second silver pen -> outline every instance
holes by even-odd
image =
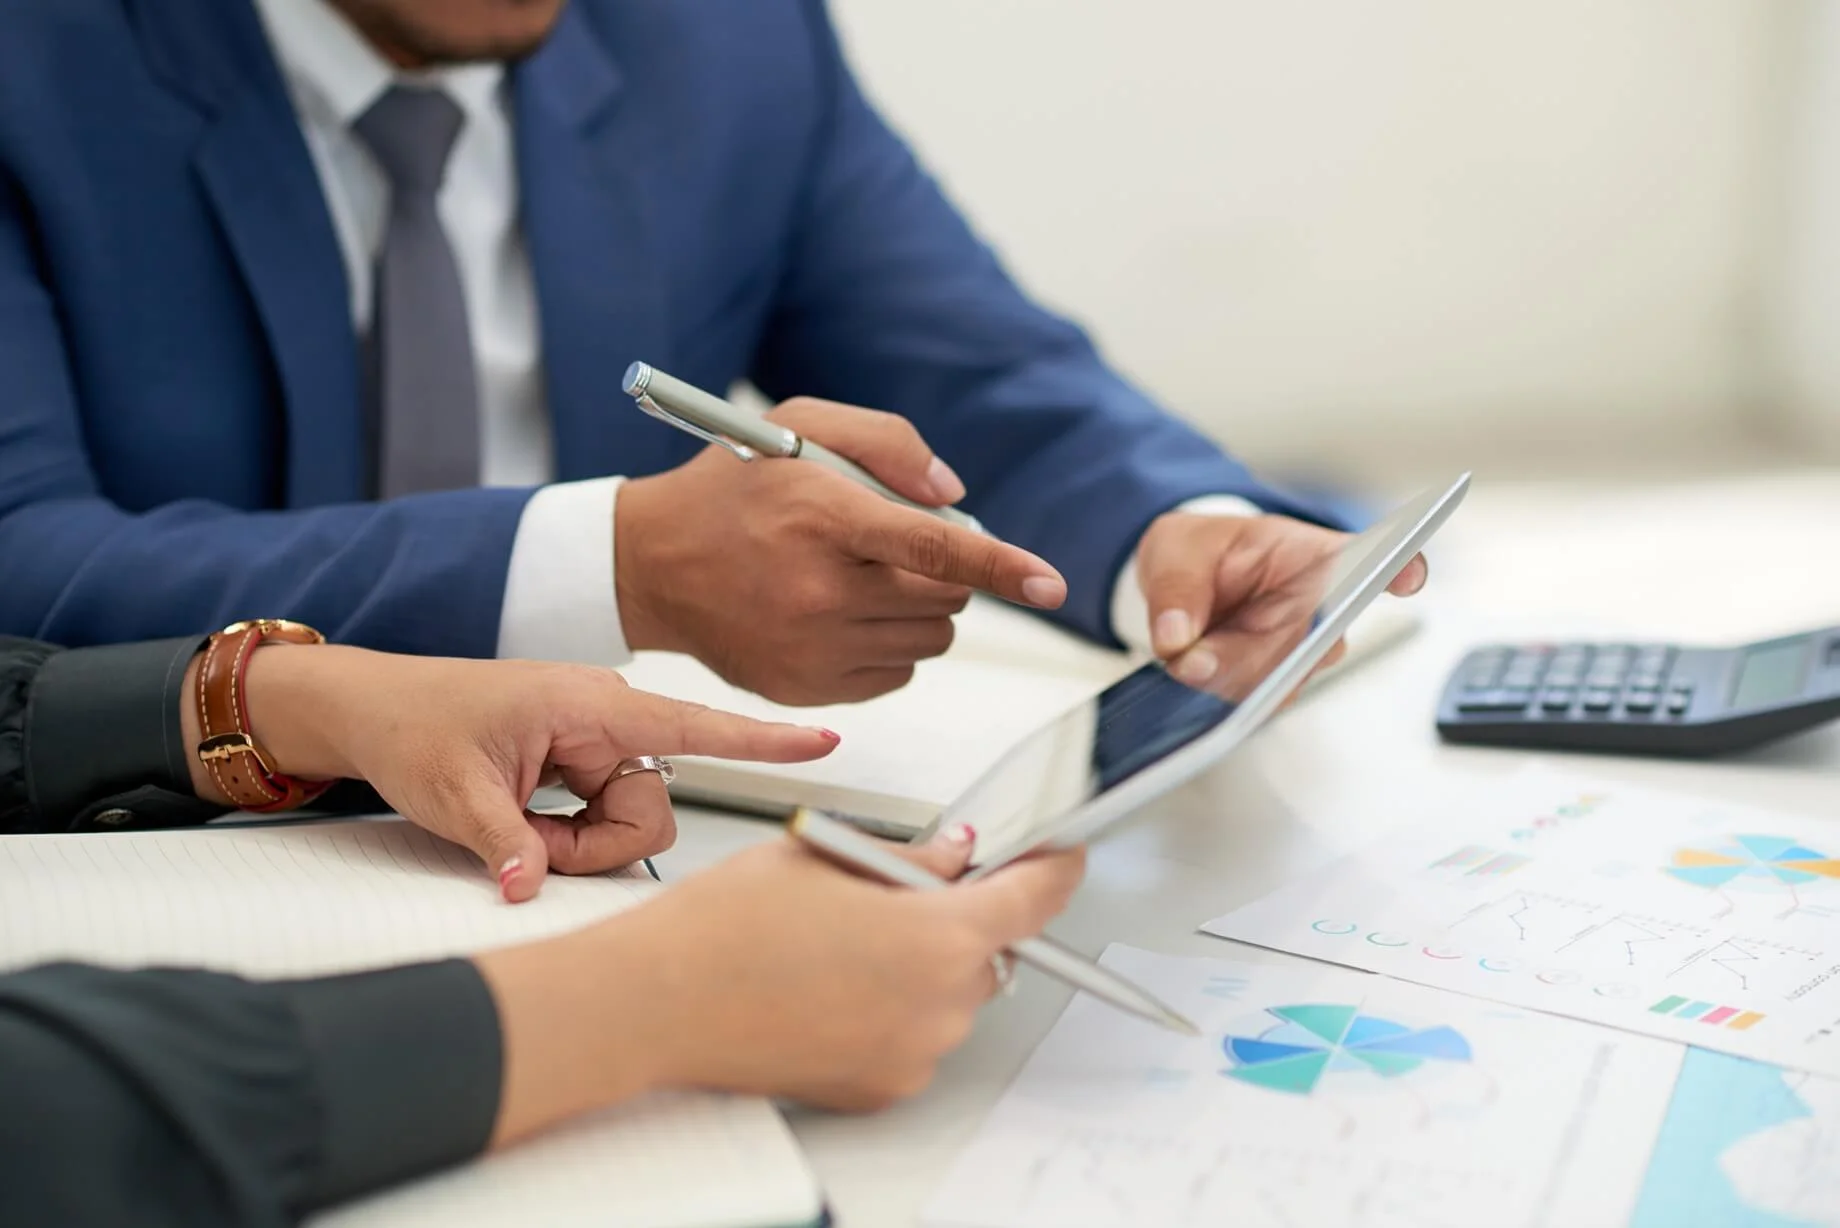
[[[1008,948],[1014,958],[1116,1007],[1186,1036],[1202,1035],[1194,1023],[1131,982],[1045,936],[1021,939]],[[801,841],[856,870],[893,884],[920,890],[945,890],[951,885],[846,824],[811,809],[801,807],[788,822],[789,831]]]
[[[727,448],[745,461],[758,456],[802,459],[829,469],[895,503],[918,510],[955,525],[981,533],[986,532],[975,518],[955,508],[922,505],[894,491],[856,463],[777,423],[638,361],[628,367],[621,385],[643,411],[700,439]]]

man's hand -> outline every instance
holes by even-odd
[[[953,638],[953,621],[974,588],[1037,608],[1057,608],[1066,598],[1066,583],[1053,567],[1030,553],[891,502],[815,464],[773,458],[744,463],[713,446],[676,470],[626,483],[618,497],[616,517],[616,592],[628,644],[691,653],[730,682],[786,704],[819,704],[862,700],[904,686],[918,661],[945,653]],[[800,398],[780,405],[771,418],[855,461],[902,495],[929,506],[951,505],[964,495],[964,486],[903,417]]]
[[[1349,535],[1281,516],[1218,516],[1173,512],[1156,519],[1141,541],[1138,556],[1139,577],[1149,611],[1153,649],[1181,682],[1241,700],[1308,632],[1338,554]],[[1389,585],[1389,591],[1404,597],[1420,590],[1428,573],[1422,555],[1414,558]],[[1342,652],[1339,644],[1323,664],[1332,663]]]

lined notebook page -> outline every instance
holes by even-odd
[[[576,929],[639,902],[657,887],[637,873],[548,878],[538,899],[518,906],[503,905],[487,872],[474,856],[397,818],[163,832],[0,837],[0,971],[65,957],[121,967],[174,963],[270,978],[335,973],[484,950]],[[540,1224],[550,1228],[789,1228],[817,1223],[823,1206],[815,1181],[778,1113],[764,1100],[690,1092],[659,1097],[579,1120],[519,1147],[321,1215],[314,1225],[342,1228]],[[616,1053],[582,1057],[618,1061]]]
[[[823,1216],[822,1198],[801,1154],[777,1112],[763,1100],[676,1093],[587,1118],[508,1151],[311,1219],[312,1228],[539,1228],[815,1228]]]
[[[650,882],[628,872],[579,878],[550,875],[537,899],[518,906],[504,905],[482,863],[470,853],[398,818],[139,833],[9,837],[0,841],[0,968],[66,957],[119,966],[177,963],[264,977],[315,975],[462,954],[565,932],[620,911],[645,898]]]

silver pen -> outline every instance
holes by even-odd
[[[1021,939],[1008,949],[1014,958],[1118,1008],[1187,1036],[1201,1036],[1201,1030],[1191,1021],[1129,981],[1045,936]],[[789,831],[798,839],[852,869],[893,884],[920,890],[947,890],[951,885],[848,825],[809,808],[800,808],[788,822]]]
[[[797,458],[819,464],[895,503],[927,513],[956,526],[982,533],[986,531],[975,518],[954,508],[921,505],[897,493],[855,463],[775,422],[679,380],[640,361],[628,367],[621,385],[642,411],[695,437],[724,448],[745,462],[761,457]]]

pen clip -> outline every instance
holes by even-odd
[[[645,413],[706,442],[725,448],[739,459],[745,462],[757,459],[758,454],[754,449],[723,436],[707,430],[701,426],[667,410],[654,401],[648,394],[641,392],[635,398],[637,406]]]

